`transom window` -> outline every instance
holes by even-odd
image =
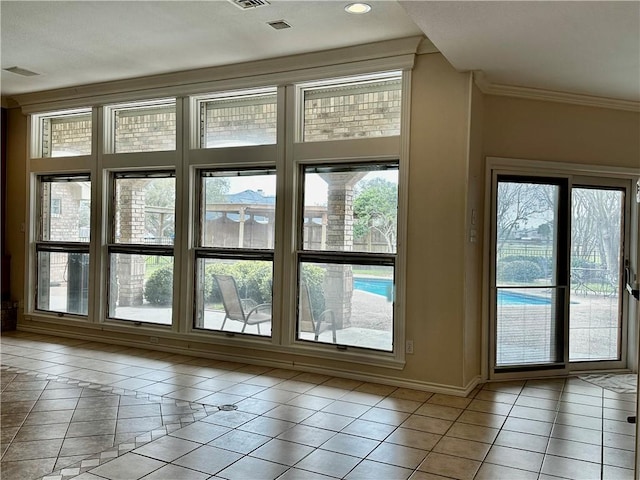
[[[93,126],[91,109],[84,108],[49,114],[34,115],[32,124],[33,134],[31,152],[31,158],[48,157],[69,157],[87,155],[92,154],[92,130]]]
[[[147,152],[176,150],[176,99],[159,100],[121,104],[105,107],[107,130],[107,152],[114,153]]]
[[[400,124],[402,96],[402,72],[391,72],[389,73],[346,78],[301,85],[301,93],[303,105],[302,114],[302,140],[308,142],[392,136],[400,134]]]
[[[199,117],[198,134],[198,147],[203,148],[213,148],[276,144],[277,93],[275,88],[266,88],[244,91],[210,95],[196,98],[196,107]]]

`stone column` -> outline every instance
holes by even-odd
[[[128,179],[119,183],[118,190],[119,220],[119,243],[138,244],[144,244],[145,226],[145,189],[148,179],[134,180]],[[142,305],[145,276],[145,261],[143,255],[124,255],[120,254],[118,265],[118,293],[117,297],[119,306],[125,306]]]

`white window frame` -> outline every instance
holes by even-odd
[[[198,219],[193,226],[194,239],[195,243],[194,250],[194,275],[198,276],[198,261],[209,259],[225,259],[237,261],[266,261],[272,264],[272,286],[275,265],[274,258],[274,248],[256,249],[241,247],[236,248],[207,246],[202,244],[203,225],[201,216],[202,212],[204,194],[202,184],[207,172],[231,173],[238,172],[240,177],[244,172],[248,175],[255,173],[273,172],[277,181],[277,173],[275,168],[263,168],[238,167],[231,169],[207,168],[196,169],[197,183],[194,196],[199,199],[197,211]],[[199,294],[197,290],[197,282],[194,276],[194,307],[192,329],[198,332],[229,336],[242,335],[253,335],[252,331],[239,333],[223,330],[206,329],[196,326],[200,319],[196,318],[199,312],[196,305],[200,305],[200,300],[196,298]],[[280,222],[277,216],[278,201],[276,197],[275,212],[275,226]],[[270,336],[258,335],[257,339],[266,339],[270,340],[273,335],[273,329]],[[274,317],[272,312],[272,330],[274,322]],[[273,307],[273,297],[271,303]]]
[[[66,157],[62,157],[43,156],[43,121],[47,119],[65,118],[83,116],[88,114],[92,116],[92,138],[93,133],[96,129],[95,118],[90,107],[85,107],[81,108],[77,108],[44,113],[32,114],[30,123],[29,156],[32,159],[36,159],[45,158],[50,160]],[[91,151],[88,155],[73,155],[72,158],[83,158],[90,157],[95,153],[94,142],[92,142]]]
[[[108,154],[151,154],[165,152],[172,152],[178,149],[178,139],[181,135],[177,119],[178,113],[178,103],[176,97],[163,98],[120,103],[107,105],[103,107],[104,118],[103,129],[103,153]],[[117,111],[153,109],[171,105],[175,105],[176,111],[176,128],[175,149],[164,150],[124,152],[115,152],[116,145],[115,144],[116,134],[115,115]]]
[[[88,317],[90,304],[87,306],[88,310],[87,314],[50,309],[38,309],[38,300],[40,280],[40,265],[38,259],[40,252],[72,254],[75,253],[89,256],[89,265],[91,269],[90,248],[90,241],[85,242],[77,241],[64,241],[45,239],[43,238],[42,211],[42,193],[43,183],[47,181],[51,183],[74,181],[72,180],[91,182],[91,178],[89,174],[85,173],[74,173],[70,174],[60,173],[55,174],[46,174],[35,176],[37,197],[35,208],[36,212],[35,238],[34,245],[34,267],[33,271],[34,279],[34,285],[32,299],[34,310],[48,314],[54,314],[60,317],[66,317],[84,319]],[[61,211],[57,214],[50,213],[51,216],[60,217]],[[90,286],[88,285],[88,295],[90,291]],[[91,281],[89,272],[89,282]],[[62,199],[58,200],[62,203]]]
[[[202,104],[212,101],[219,100],[237,100],[248,99],[254,97],[258,98],[270,95],[275,95],[277,104],[278,86],[264,86],[266,87],[251,88],[239,90],[232,90],[198,95],[190,97],[191,113],[191,132],[189,145],[193,149],[218,149],[226,147],[206,147],[201,145],[202,133],[200,129],[200,119]],[[277,133],[276,135],[276,142],[263,145],[273,145],[277,144]],[[228,147],[231,148],[239,148],[237,147]]]

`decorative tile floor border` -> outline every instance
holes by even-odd
[[[179,418],[180,423],[171,423],[129,439],[97,454],[89,454],[85,459],[45,475],[40,480],[67,480],[114,459],[146,444],[203,418],[219,410],[230,409],[225,405],[219,406],[209,405],[138,392],[115,387],[76,380],[62,376],[40,373],[6,365],[0,365],[0,371],[5,372],[34,376],[34,379],[53,381],[90,389],[121,396],[128,396],[154,403],[179,407],[189,407],[197,412]]]

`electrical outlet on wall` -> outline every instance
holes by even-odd
[[[407,340],[406,343],[405,352],[408,354],[413,354],[414,352],[414,345],[413,340]]]

